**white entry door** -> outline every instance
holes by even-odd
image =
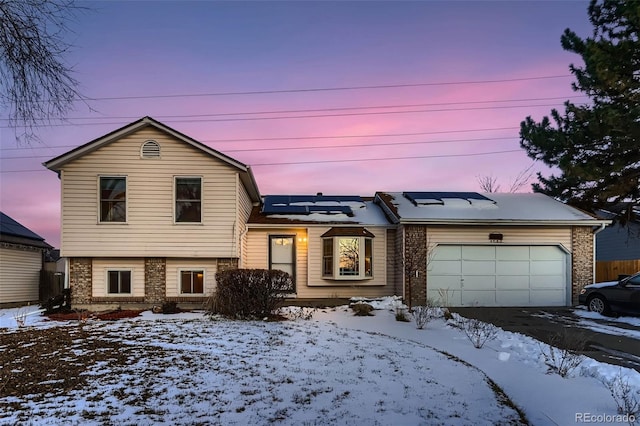
[[[292,278],[292,285],[291,292],[295,292],[295,235],[271,235],[269,238],[270,242],[269,263],[269,269],[276,270],[281,270],[290,274]]]
[[[450,306],[566,306],[568,299],[567,261],[569,256],[558,246],[439,245],[428,263],[427,294],[429,298]]]

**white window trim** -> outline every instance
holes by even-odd
[[[204,189],[205,185],[204,183],[204,179],[202,175],[173,175],[173,194],[172,201],[173,205],[172,209],[173,213],[173,224],[181,226],[196,225],[201,225],[205,222],[203,221],[204,211]],[[177,211],[176,210],[177,196],[176,189],[177,183],[177,179],[193,179],[196,178],[200,179],[201,190],[200,199],[201,206],[200,211],[200,222],[180,222],[176,220]]]
[[[101,225],[113,226],[116,225],[124,225],[128,224],[129,216],[129,194],[128,175],[106,174],[108,175],[97,175],[97,223]],[[125,178],[125,189],[126,193],[125,198],[125,222],[105,221],[101,221],[101,204],[102,200],[101,195],[101,178]]]
[[[345,235],[340,236],[326,237],[322,240],[331,239],[332,241],[333,253],[333,268],[332,275],[324,275],[324,251],[322,254],[321,275],[323,279],[327,279],[345,281],[357,281],[372,280],[374,277],[373,265],[372,268],[371,275],[367,276],[366,274],[365,247],[365,240],[370,240],[372,253],[371,252],[372,266],[375,260],[373,254],[373,237],[349,236]],[[340,238],[359,239],[359,271],[358,275],[340,275],[339,246],[339,242]]]
[[[106,267],[105,270],[105,293],[107,297],[113,297],[132,296],[134,293],[134,272],[132,268],[112,267]],[[109,272],[121,272],[126,271],[130,272],[131,290],[129,293],[109,293]]]
[[[200,297],[204,296],[207,292],[207,271],[205,267],[193,266],[195,267],[185,267],[177,269],[177,292],[180,297]],[[182,293],[182,287],[181,276],[182,272],[193,272],[196,271],[202,271],[203,275],[203,293]]]

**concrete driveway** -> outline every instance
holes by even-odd
[[[508,331],[517,332],[547,343],[556,335],[567,327],[583,335],[586,342],[585,350],[580,351],[585,355],[599,361],[635,369],[640,372],[640,327],[609,320],[605,317],[601,319],[587,319],[576,316],[574,308],[552,308],[451,308],[451,311],[456,312],[465,317],[476,318],[482,321],[492,323]]]

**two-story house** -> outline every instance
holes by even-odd
[[[216,290],[215,271],[231,267],[278,269],[289,272],[295,278],[291,298],[308,299],[399,295],[416,305],[447,293],[446,304],[466,306],[563,306],[575,304],[580,287],[593,282],[595,233],[608,223],[540,194],[481,194],[466,192],[418,192],[378,193],[371,197],[322,195],[282,195],[262,197],[249,167],[151,118],[146,117],[44,163],[46,167],[58,173],[62,189],[61,255],[68,259],[67,273],[74,306],[95,309],[118,306],[146,307],[168,301],[194,306],[202,303]]]
[[[72,300],[75,305],[92,305],[95,309],[101,305],[130,304],[150,305],[167,301],[202,303],[215,287],[215,272],[221,268],[238,266],[248,217],[254,204],[259,203],[260,195],[252,173],[249,167],[150,118],[146,117],[46,162],[44,166],[58,173],[62,189],[61,250],[68,263],[67,273],[72,290]]]

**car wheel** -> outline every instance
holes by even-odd
[[[588,306],[589,311],[590,311],[605,315],[609,313],[609,307],[607,301],[602,296],[596,295],[589,299]]]

